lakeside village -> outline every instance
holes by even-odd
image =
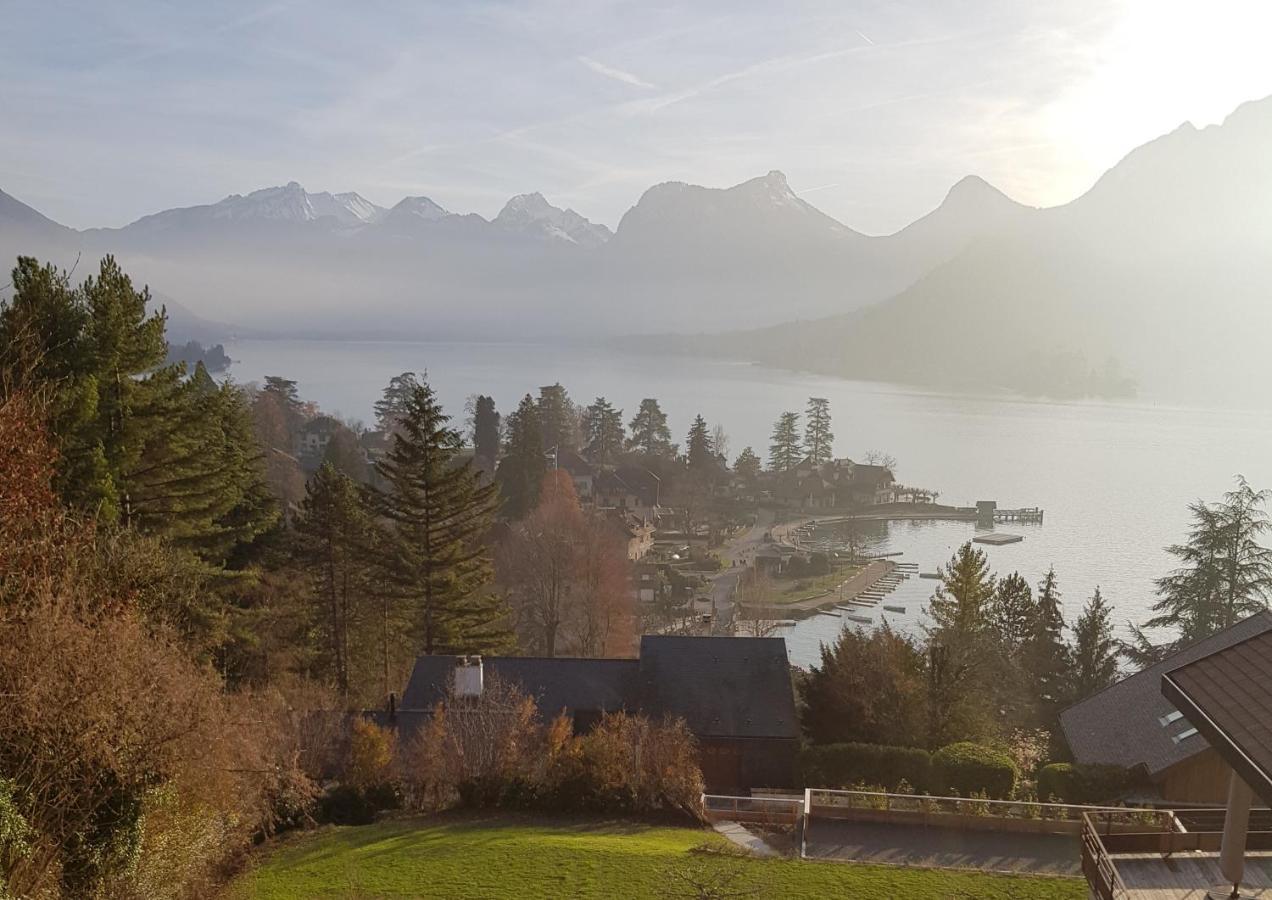
[[[678,461],[674,444],[652,453],[627,441],[625,454],[595,452],[597,426],[589,423],[589,409],[573,410],[579,422],[563,432],[577,435],[577,444],[544,448],[545,469],[564,472],[572,483],[581,509],[604,517],[623,539],[641,619],[640,633],[768,636],[778,627],[814,615],[841,616],[846,622],[865,625],[874,621],[862,613],[874,607],[902,614],[906,608],[885,603],[887,596],[904,578],[940,578],[893,553],[874,553],[852,524],[896,520],[947,520],[975,522],[984,529],[972,541],[997,545],[1023,541],[1020,535],[991,530],[1003,523],[1042,524],[1044,511],[1035,507],[1008,509],[986,500],[969,507],[941,505],[937,490],[908,486],[896,480],[894,457],[871,451],[866,462],[827,457],[831,439],[829,405],[823,398],[808,399],[810,426],[804,437],[808,447],[781,447],[782,439],[790,443],[791,413],[785,413],[775,426],[772,460],[766,469],[747,447],[731,469],[726,458],[727,438],[716,428],[705,472],[692,472],[687,457]],[[316,414],[299,426],[295,438],[295,458],[307,478],[326,461],[334,437],[350,438],[350,427],[333,417]],[[369,480],[393,441],[389,430],[369,429],[356,434],[357,451]],[[541,387],[536,407],[573,406],[560,384]],[[503,453],[492,462],[473,446],[459,454],[494,478]],[[656,400],[645,399],[641,408],[664,423]],[[606,413],[592,409],[593,421]]]

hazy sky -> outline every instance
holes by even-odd
[[[873,0],[869,2],[610,2],[595,0],[498,3],[295,0],[194,3],[183,0],[8,0],[0,33],[0,187],[72,226],[119,225],[158,209],[206,202],[295,179],[311,190],[355,190],[386,206],[409,194],[426,194],[451,210],[494,215],[511,194],[539,190],[552,201],[612,225],[650,184],[673,179],[723,187],[776,168],[811,202],[853,227],[873,233],[892,231],[933,207],[962,175],[978,173],[1021,201],[1044,206],[1070,200],[1133,147],[1190,119],[1199,126],[1218,121],[1240,102],[1272,94],[1272,4],[1263,0],[1064,0]]]

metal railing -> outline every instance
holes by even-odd
[[[1007,819],[1057,821],[1081,823],[1084,816],[1095,814],[1107,826],[1141,826],[1163,830],[1174,828],[1174,816],[1170,811],[1119,807],[1102,807],[1029,801],[1023,801],[825,789],[810,789],[810,813],[828,809],[868,810],[972,816]]]
[[[706,819],[713,821],[727,820],[756,824],[793,825],[798,823],[804,812],[804,803],[802,799],[775,797],[748,797],[702,794],[702,804]]]
[[[1106,848],[1094,823],[1088,815],[1084,815],[1081,843],[1081,863],[1083,873],[1092,891],[1099,900],[1121,900],[1129,895]]]

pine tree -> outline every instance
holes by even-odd
[[[367,564],[371,545],[371,521],[363,506],[355,481],[326,462],[308,482],[300,513],[295,522],[295,552],[298,561],[309,575],[313,586],[310,598],[323,634],[324,648],[318,659],[329,672],[336,687],[347,700],[355,677],[352,673],[356,667],[353,658],[375,623],[371,573]]]
[[[415,390],[422,382],[422,378],[413,372],[405,372],[392,377],[382,393],[382,397],[373,405],[378,426],[381,431],[389,432],[394,431],[398,420],[405,412],[409,399]]]
[[[1038,587],[1035,619],[1022,654],[1031,679],[1033,692],[1045,727],[1054,727],[1066,697],[1066,686],[1071,665],[1071,653],[1064,636],[1065,625],[1056,574],[1052,566]]]
[[[709,471],[713,466],[715,459],[710,433],[705,420],[699,413],[692,422],[686,441],[687,453],[687,463],[690,469],[702,472]]]
[[[430,387],[420,380],[404,398],[392,449],[376,466],[385,488],[374,493],[375,509],[389,526],[380,557],[386,587],[415,609],[419,647],[425,654],[490,652],[505,647],[508,638],[504,611],[489,587],[492,575],[488,549],[484,543],[493,519],[496,498],[494,485],[483,483],[471,461],[460,461],[462,437],[448,422]]]
[[[933,633],[939,635],[955,634],[959,636],[986,634],[991,626],[991,606],[995,593],[995,578],[990,572],[987,557],[969,541],[963,544],[953,556],[942,572],[942,578],[929,605],[929,612],[934,624]]]
[[[1074,633],[1072,680],[1068,700],[1072,702],[1080,701],[1111,685],[1117,680],[1118,672],[1117,665],[1118,645],[1113,636],[1110,621],[1111,610],[1105,602],[1098,586],[1075,624]]]
[[[286,440],[279,448],[292,453],[296,435],[307,417],[304,405],[300,399],[296,381],[277,376],[266,376],[264,385],[261,391],[275,402],[283,416],[286,433]]]
[[[775,424],[771,437],[769,460],[770,471],[785,472],[792,470],[803,460],[803,450],[799,436],[799,415],[794,412],[783,412]]]
[[[54,433],[63,459],[56,484],[65,503],[90,510],[100,522],[118,522],[173,541],[217,568],[241,564],[245,546],[272,525],[276,515],[268,493],[245,395],[233,385],[218,386],[200,363],[188,377],[183,364],[166,365],[165,314],[148,312],[149,292],[137,289],[110,256],[101,261],[98,274],[72,289],[67,278],[24,259],[15,272],[15,296],[0,313],[0,336],[10,342],[5,356],[29,387],[52,395]]]
[[[761,470],[761,461],[750,446],[746,446],[740,453],[734,463],[734,470],[736,474],[748,483],[754,483],[759,477]]]
[[[541,387],[537,406],[541,433],[541,443],[546,452],[556,448],[560,450],[574,450],[578,447],[579,424],[578,412],[565,389],[560,383]]]
[[[1016,571],[999,581],[990,606],[990,617],[991,623],[1005,649],[1013,653],[1019,651],[1030,638],[1038,613],[1029,583]]]
[[[475,459],[485,472],[493,473],[498,462],[500,437],[500,414],[496,411],[495,402],[491,396],[481,395],[476,398],[474,405],[472,427],[472,437]]]
[[[537,407],[532,397],[527,393],[516,410],[506,419],[506,441],[503,458],[499,465],[496,476],[502,498],[504,514],[517,520],[527,514],[537,503],[547,465],[545,458]]]
[[[804,442],[808,456],[816,465],[832,460],[834,435],[831,429],[831,418],[828,398],[813,398],[808,399],[804,437]]]
[[[979,738],[988,730],[989,709],[994,705],[996,657],[989,613],[996,583],[983,553],[967,541],[953,556],[942,572],[942,579],[929,603],[928,613],[934,624],[929,629],[929,740],[939,746],[953,741]]]
[[[1272,526],[1264,507],[1270,491],[1256,491],[1239,475],[1236,489],[1225,494],[1223,500],[1212,505],[1199,501],[1189,506],[1194,520],[1186,543],[1166,548],[1182,562],[1178,569],[1157,581],[1159,599],[1152,607],[1157,614],[1145,626],[1149,628],[1168,628],[1177,631],[1180,642],[1187,643],[1209,636],[1266,607],[1272,594],[1272,551],[1260,545],[1259,540]]]
[[[595,464],[604,465],[614,462],[623,447],[625,436],[621,410],[616,409],[603,397],[597,397],[594,403],[585,409],[582,419],[583,438],[585,443],[585,453]]]
[[[627,449],[651,456],[668,457],[671,453],[671,436],[666,417],[656,399],[646,398],[641,401],[638,411],[629,424],[630,436],[627,442]]]

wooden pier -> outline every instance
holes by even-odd
[[[1030,524],[1042,524],[1045,511],[1037,507],[1026,507],[1015,509],[994,509],[993,518],[994,523],[1016,522]]]

